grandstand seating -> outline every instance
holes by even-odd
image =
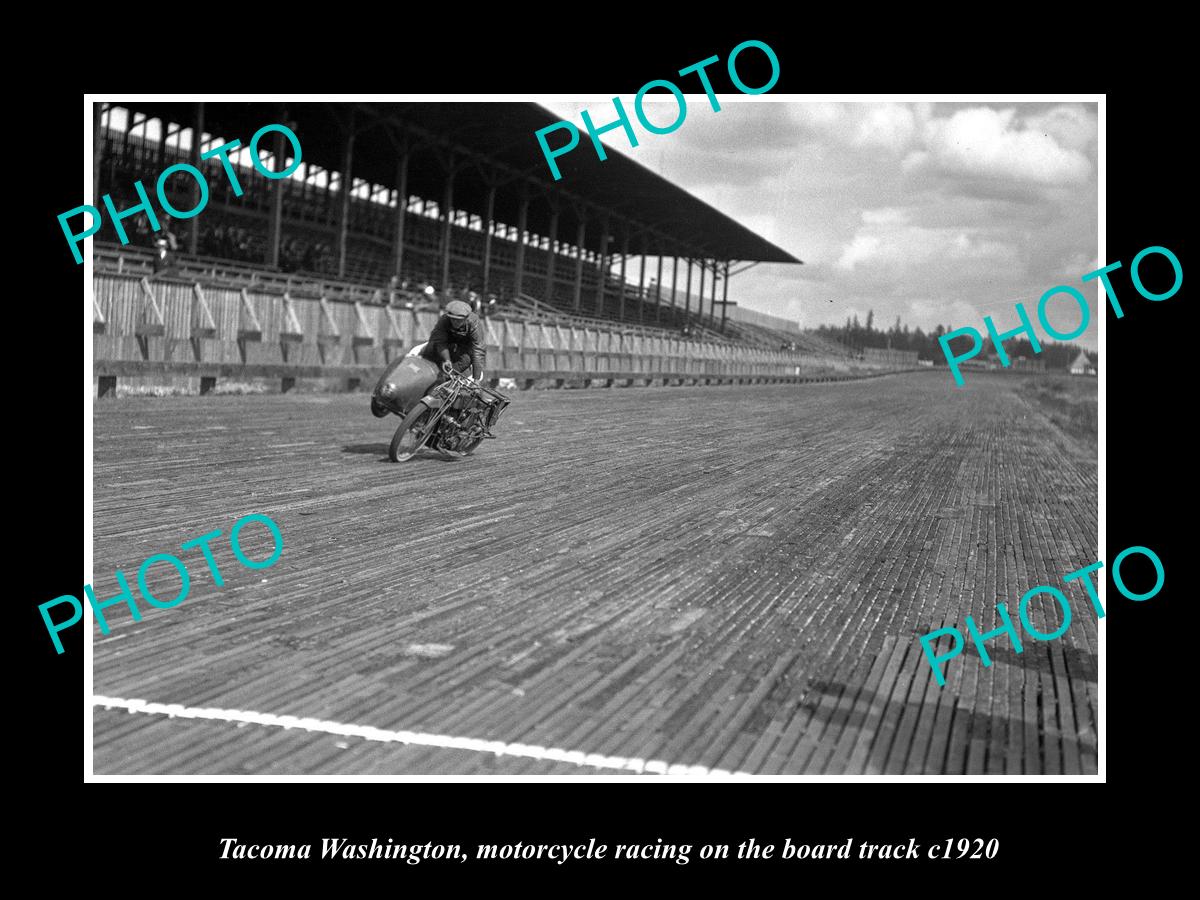
[[[201,162],[210,188],[209,202],[201,215],[169,226],[186,248],[191,228],[197,228],[197,254],[175,253],[170,275],[208,284],[263,287],[338,300],[424,304],[430,302],[420,288],[440,282],[443,221],[425,214],[425,202],[412,198],[406,213],[404,263],[400,284],[392,282],[396,206],[352,196],[344,277],[338,277],[336,248],[342,198],[339,189],[318,186],[300,179],[268,180],[253,168],[234,166],[244,192],[236,197],[218,159]],[[744,322],[727,321],[724,333],[697,312],[694,298],[686,314],[681,304],[657,303],[650,290],[639,296],[638,287],[606,274],[603,303],[597,308],[598,265],[594,254],[585,252],[579,310],[575,309],[576,248],[559,245],[553,290],[545,290],[551,253],[545,238],[526,244],[520,295],[515,284],[517,243],[508,236],[514,230],[500,226],[492,235],[488,293],[496,300],[489,312],[531,318],[630,328],[775,349],[795,345],[796,350],[844,356],[846,349],[810,334],[799,336]],[[100,191],[111,193],[118,209],[129,208],[139,202],[131,186],[137,179],[148,185],[166,166],[191,160],[187,154],[158,142],[105,128]],[[442,285],[441,298],[481,289],[485,234],[477,227],[452,224],[449,285]],[[95,256],[98,269],[151,274],[153,237],[142,216],[128,220],[131,245],[96,242]],[[266,266],[274,189],[282,192],[283,227],[279,267]],[[164,187],[175,208],[191,209],[192,180],[179,172]]]
[[[843,345],[810,331],[795,332],[772,329],[759,324],[728,318],[723,332],[718,332],[724,339],[774,350],[793,350],[797,352],[847,357],[854,355]]]

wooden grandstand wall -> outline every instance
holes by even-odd
[[[143,276],[98,272],[94,277],[94,357],[98,391],[103,394],[114,378],[202,378],[211,386],[216,377],[282,379],[286,389],[298,379],[349,379],[351,388],[375,377],[388,362],[427,338],[438,312],[358,301],[292,297],[286,293],[253,288],[207,285],[181,280],[151,280]],[[488,337],[488,376],[528,380],[639,381],[827,378],[882,371],[887,368],[837,357],[789,353],[717,342],[685,339],[649,329],[569,325],[494,316],[484,320]]]

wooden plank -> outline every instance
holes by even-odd
[[[217,332],[216,326],[202,289],[199,283],[194,283],[190,333],[193,339],[213,338]]]
[[[92,300],[93,314],[93,332],[99,334],[103,334],[106,329],[106,321],[103,313],[93,294]]]
[[[246,288],[241,288],[239,292],[241,302],[240,306],[238,336],[238,341],[249,342],[262,342],[262,330],[256,311]]]
[[[1040,707],[1042,732],[1044,736],[1043,753],[1043,767],[1046,772],[1063,772],[1061,745],[1061,731],[1058,720],[1059,712],[1059,704],[1055,694],[1055,681],[1050,668],[1049,649],[1045,648],[1040,651],[1046,666],[1039,673],[1041,682]]]
[[[282,299],[283,315],[279,336],[279,340],[284,343],[303,343],[303,331],[296,313],[294,302],[289,294],[285,292]]]
[[[146,277],[140,277],[139,282],[143,299],[139,316],[134,332],[138,337],[162,336],[166,333],[162,310]]]
[[[974,733],[975,713],[975,705],[979,699],[976,690],[980,672],[983,668],[977,655],[972,654],[962,667],[961,688],[956,698],[955,709],[948,744],[945,768],[946,774],[967,774],[969,744]],[[966,636],[965,640],[970,643],[970,637]]]
[[[1044,774],[1046,770],[1043,763],[1039,737],[1041,729],[1040,712],[1040,675],[1036,668],[1026,668],[1025,672],[1022,709],[1023,757],[1023,774]]]
[[[1071,681],[1067,671],[1063,653],[1063,644],[1059,641],[1048,642],[1050,659],[1055,686],[1055,692],[1058,702],[1059,718],[1063,757],[1062,766],[1065,774],[1076,775],[1083,773],[1079,744],[1079,735],[1081,730],[1078,726]]]
[[[321,315],[317,338],[318,343],[325,344],[337,344],[341,342],[341,333],[334,317],[327,298],[323,296],[319,301]]]
[[[852,726],[845,728],[833,750],[827,769],[829,774],[860,773],[864,770],[867,754],[886,705],[879,692],[889,666],[899,666],[901,654],[897,653],[899,643],[894,636],[888,635],[884,641],[864,679],[861,691],[855,705],[858,720],[852,720]]]
[[[383,341],[385,347],[403,347],[408,346],[409,342],[403,335],[403,332],[399,322],[396,317],[396,311],[389,307],[384,310],[389,323],[389,330]]]
[[[353,305],[355,311],[357,326],[356,332],[351,343],[356,347],[365,346],[374,346],[376,342],[376,337],[367,321],[361,302],[355,301]]]

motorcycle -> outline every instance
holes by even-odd
[[[486,438],[510,402],[510,398],[457,372],[444,376],[435,364],[413,353],[392,363],[382,375],[372,395],[371,408],[376,418],[392,413],[403,418],[389,446],[389,459],[394,462],[405,462],[423,448],[437,450],[445,459],[469,455]]]

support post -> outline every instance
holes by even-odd
[[[657,268],[655,298],[655,307],[656,305],[655,319],[656,323],[661,323],[661,291],[662,269],[663,260],[661,249],[657,258]]]
[[[347,250],[350,212],[351,206],[350,202],[353,179],[352,173],[354,140],[355,136],[354,127],[354,114],[352,110],[346,139],[343,166],[341,190],[341,210],[339,220],[338,245],[338,277],[345,277],[346,272]]]
[[[191,165],[201,171],[201,147],[203,140],[205,112],[205,102],[197,102],[195,106],[192,143],[190,154],[190,161]],[[200,223],[201,217],[195,215],[191,220],[189,232],[188,245],[189,253],[193,255],[198,254],[198,246]],[[200,187],[197,182],[192,189],[193,209],[198,208],[200,201]]]
[[[529,200],[527,196],[522,195],[518,208],[517,242],[515,262],[514,283],[514,295],[520,295],[523,291],[524,266],[527,236],[527,223]]]
[[[728,306],[728,289],[729,271],[730,265],[727,260],[725,267],[723,289],[721,327],[721,331],[724,332]]]
[[[394,273],[398,281],[402,277],[406,216],[407,211],[408,191],[407,185],[408,175],[409,151],[406,144],[402,150],[397,165],[397,174],[396,179],[397,201],[396,226],[394,240]]]
[[[677,305],[676,299],[677,297],[677,285],[678,257],[673,255],[672,280],[671,300],[672,314],[672,324],[678,324]]]
[[[549,228],[549,255],[547,261],[547,270],[545,294],[545,300],[548,305],[552,305],[555,286],[555,274],[557,254],[557,236],[559,221],[559,209],[556,205],[552,207]]]
[[[712,292],[710,308],[710,315],[715,327],[716,325],[716,304],[717,282],[719,271],[719,263],[714,259],[713,264],[714,269],[712,283]]]
[[[456,172],[451,157],[451,161],[444,190],[442,207],[440,211],[443,223],[441,246],[441,279],[439,287],[442,292],[446,292],[449,288],[451,243],[452,235],[452,218],[451,211],[453,200],[453,185]]]
[[[645,292],[644,282],[646,259],[646,242],[644,236],[641,240],[641,250],[639,268],[638,313],[638,320],[639,324],[643,324],[644,320],[644,290]]]
[[[577,230],[576,243],[577,254],[576,258],[573,306],[575,314],[580,314],[581,310],[582,286],[583,267],[585,254],[584,245],[586,234],[586,223],[583,212],[581,213]]]
[[[606,215],[602,222],[602,231],[600,252],[597,262],[598,282],[595,305],[595,313],[597,317],[602,317],[606,278],[609,236],[609,222]]]
[[[693,262],[691,258],[687,259],[687,268],[685,294],[685,324],[690,312],[690,295],[692,279],[692,266]]]
[[[102,101],[93,101],[92,117],[93,121],[93,186],[92,205],[99,207],[100,203],[100,192],[99,185],[103,159],[104,139],[102,133]],[[194,222],[191,229],[195,229]]]
[[[482,291],[486,295],[489,290],[490,278],[492,235],[494,224],[494,212],[496,189],[495,184],[489,184],[487,195],[485,220],[483,224],[484,232],[483,277]]]
[[[165,118],[159,118],[160,126],[160,138],[158,143],[157,158],[157,167],[159,171],[167,167],[165,162],[169,123]],[[148,128],[147,126],[146,137],[148,140]]]
[[[288,179],[279,179],[271,181],[270,185],[272,205],[269,223],[268,248],[268,265],[278,268],[280,260],[283,196],[284,186]],[[284,135],[280,132],[275,132],[274,148],[275,164],[281,171],[284,167]],[[281,114],[279,121],[287,122],[287,114],[285,109]]]
[[[619,318],[623,323],[625,316],[626,274],[626,269],[629,247],[629,236],[627,228],[623,233],[620,269]]]

